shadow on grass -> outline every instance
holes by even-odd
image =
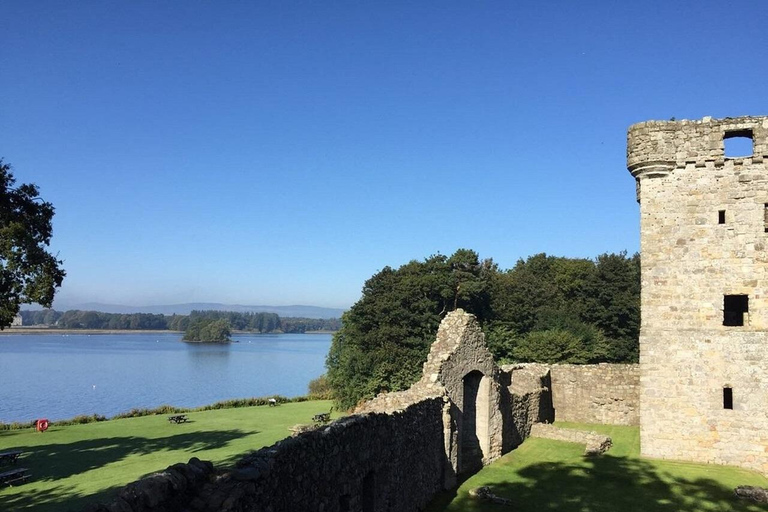
[[[660,473],[658,469],[644,460],[632,458],[604,456],[588,459],[578,464],[555,462],[538,463],[519,469],[516,474],[524,481],[488,483],[493,493],[513,501],[513,510],[535,512],[554,510],[561,512],[646,512],[765,511],[756,504],[736,500],[732,489],[713,480],[701,478],[691,480]],[[447,510],[478,511],[503,511],[511,508],[473,499],[461,492]],[[434,511],[445,510],[444,501],[439,496],[428,509]]]
[[[0,490],[0,510],[6,511],[26,509],[38,510],[37,506],[46,505],[48,510],[65,510],[107,495],[114,489],[100,491],[97,495],[85,497],[68,486],[47,486],[43,489],[35,488],[35,483],[44,482],[54,482],[71,476],[100,468],[133,455],[149,454],[162,451],[184,451],[189,455],[183,460],[174,461],[152,470],[159,471],[176,462],[185,462],[197,452],[224,447],[230,442],[245,435],[252,435],[253,431],[246,433],[240,430],[192,432],[153,439],[132,436],[103,438],[66,443],[37,446],[16,446],[26,454],[18,461],[18,466],[30,469],[32,477],[28,484],[10,489]]]

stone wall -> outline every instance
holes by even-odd
[[[443,398],[426,398],[394,413],[372,413],[345,417],[326,427],[289,438],[250,454],[238,462],[235,469],[205,479],[205,484],[190,492],[189,485],[179,486],[175,466],[166,471],[130,485],[112,503],[92,508],[92,512],[121,511],[129,512],[189,510],[207,512],[319,510],[325,512],[364,511],[413,511],[422,509],[436,493],[443,489],[443,471],[446,461],[443,438]]]
[[[554,421],[554,410],[552,406],[552,399],[549,367],[545,365],[531,364],[524,365],[506,365],[502,367],[501,379],[502,391],[502,409],[504,416],[504,449],[505,453],[519,446],[530,434],[532,426],[536,423],[543,422],[550,423]]]
[[[485,343],[484,335],[475,317],[460,309],[448,314],[442,322],[423,368],[422,378],[415,386],[430,389],[443,388],[450,402],[451,437],[447,442],[449,458],[456,474],[472,472],[500,457],[503,452],[503,420],[501,412],[501,399],[499,379],[500,371]]]
[[[641,357],[643,392],[641,407],[641,449],[644,456],[741,466],[768,474],[768,417],[765,412],[768,404],[768,363],[765,333],[755,332],[723,333],[712,331],[679,333],[666,330],[644,329],[641,335]],[[731,387],[733,400],[732,409],[724,409],[723,390]]]
[[[555,421],[624,425],[638,425],[640,404],[640,365],[620,364],[598,364],[596,365],[552,365],[550,371]]]
[[[653,121],[632,126],[628,131],[627,167],[637,181],[640,210],[642,269],[640,358],[641,374],[641,452],[648,456],[740,465],[768,473],[768,426],[765,411],[768,406],[768,370],[765,347],[768,331],[768,138],[768,117],[744,117],[671,122]],[[752,155],[729,157],[724,153],[725,140],[735,135],[752,139]],[[724,397],[726,387],[733,391],[732,406]]]

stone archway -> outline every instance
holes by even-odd
[[[488,456],[490,448],[489,421],[490,411],[490,380],[477,369],[465,375],[463,379],[463,393],[462,402],[463,408],[461,416],[460,439],[461,452],[459,466],[459,473],[473,472],[482,468],[484,459]]]

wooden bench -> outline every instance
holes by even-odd
[[[0,485],[12,486],[22,484],[26,482],[31,476],[27,468],[19,468],[0,473]]]
[[[168,417],[169,424],[170,423],[174,423],[178,424],[188,422],[189,420],[186,414],[181,414],[179,415],[173,415]]]
[[[316,423],[328,423],[330,420],[330,412],[327,413],[323,412],[325,413],[320,413],[313,416],[313,421]]]
[[[0,453],[0,463],[10,463],[15,464],[22,453],[22,450],[11,450],[4,452]]]

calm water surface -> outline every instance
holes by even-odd
[[[221,345],[182,343],[180,333],[104,335],[0,335],[0,422],[23,421],[44,417],[51,420],[68,418],[80,414],[98,414],[109,416],[138,407],[154,407],[164,404],[189,407],[204,405],[221,400],[272,395],[296,396],[306,394],[308,381],[322,374],[331,339],[329,334],[233,335],[237,343]]]

